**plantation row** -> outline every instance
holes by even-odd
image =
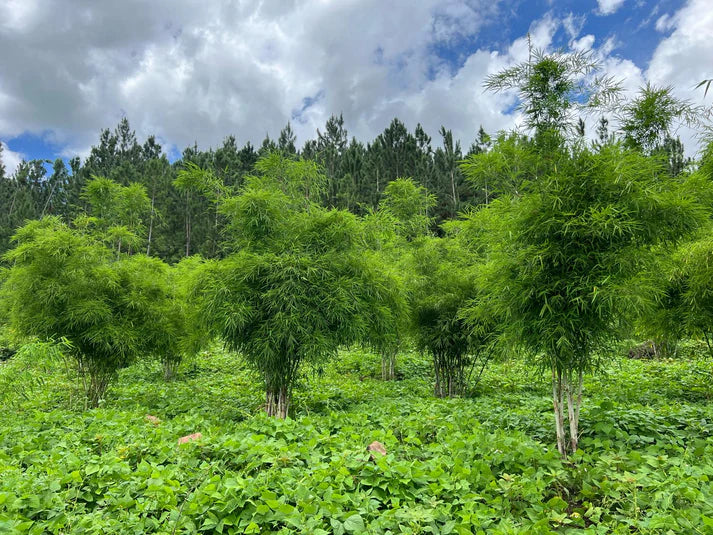
[[[457,397],[482,374],[489,361],[515,349],[551,375],[557,446],[562,457],[577,450],[584,374],[597,368],[619,339],[632,336],[652,339],[656,352],[672,351],[685,338],[708,338],[713,326],[711,212],[713,197],[713,145],[709,145],[697,165],[673,165],[669,133],[675,122],[703,123],[707,113],[674,100],[669,89],[645,88],[637,99],[623,105],[621,139],[609,135],[592,144],[573,134],[577,109],[615,103],[616,88],[597,78],[587,87],[580,78],[595,67],[587,55],[535,55],[531,62],[491,77],[489,89],[517,88],[532,135],[501,134],[488,150],[470,155],[459,167],[473,188],[486,190],[485,202],[434,229],[431,214],[437,199],[411,178],[390,180],[377,207],[360,215],[323,205],[328,179],[317,162],[276,151],[261,157],[239,186],[229,186],[212,170],[188,162],[173,181],[176,190],[210,203],[224,243],[219,259],[190,256],[172,265],[142,252],[153,228],[145,219],[148,192],[138,183],[123,185],[98,175],[87,182],[80,196],[88,208],[68,222],[55,215],[28,222],[17,231],[0,276],[3,319],[14,337],[35,337],[56,342],[77,364],[90,406],[100,406],[119,371],[139,359],[160,359],[166,380],[173,377],[179,364],[217,339],[244,358],[259,374],[264,385],[266,414],[286,418],[290,412],[293,388],[306,364],[320,365],[348,346],[367,346],[382,356],[382,378],[393,380],[396,354],[412,345],[432,356],[435,395]]]

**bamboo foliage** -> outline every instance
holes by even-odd
[[[432,355],[435,377],[434,394],[438,397],[455,397],[464,394],[468,388],[473,386],[494,354],[499,331],[494,320],[482,309],[475,310],[479,292],[475,275],[476,258],[453,237],[439,238],[424,238],[415,244],[410,255],[410,270],[413,275],[409,295],[412,318],[413,336],[417,346]]]
[[[574,130],[578,117],[578,112],[611,108],[620,101],[620,85],[610,77],[594,75],[602,67],[592,53],[583,51],[550,53],[530,46],[530,55],[528,60],[489,76],[484,83],[486,89],[495,92],[517,90],[518,102],[517,108],[523,112],[527,127],[533,129],[537,138],[542,134],[550,135],[555,132],[561,133]]]
[[[649,274],[655,245],[675,241],[699,228],[706,219],[707,210],[702,202],[701,185],[695,179],[679,182],[659,180],[663,172],[657,161],[614,145],[607,145],[596,152],[577,146],[561,152],[551,170],[522,197],[502,197],[474,216],[484,227],[490,250],[487,263],[479,273],[481,287],[489,289],[490,304],[503,316],[509,338],[536,357],[539,364],[552,371],[553,399],[559,452],[564,455],[577,449],[579,413],[582,396],[582,374],[597,367],[597,359],[620,334],[624,322],[649,309],[656,298],[656,287]]]
[[[94,176],[86,185],[80,197],[87,202],[90,208],[89,214],[79,218],[86,227],[92,227],[92,231],[104,241],[116,250],[118,255],[124,250],[130,254],[142,248],[145,230],[145,220],[150,217],[151,207],[149,198],[143,185],[136,183],[124,186],[104,177]]]
[[[683,244],[672,252],[668,250],[668,254],[660,263],[656,272],[659,293],[656,305],[643,319],[640,328],[645,335],[657,340],[668,342],[668,347],[674,347],[677,342],[686,338],[703,339],[711,356],[713,356],[713,240],[709,237],[710,227],[706,227],[694,240]]]
[[[236,252],[223,260],[206,263],[197,289],[203,318],[208,328],[223,339],[231,349],[241,352],[247,360],[264,377],[267,414],[284,418],[288,415],[293,385],[304,362],[318,362],[336,354],[339,347],[356,342],[366,342],[393,323],[393,309],[398,301],[399,284],[389,272],[381,269],[377,257],[368,253],[363,221],[348,212],[321,208],[313,201],[323,180],[317,167],[286,159],[279,155],[271,155],[258,162],[261,176],[249,177],[239,195],[224,200],[221,209],[229,218],[230,245]]]
[[[110,379],[117,370],[129,363],[139,344],[137,333],[131,328],[127,310],[121,300],[121,274],[110,267],[108,250],[88,237],[74,232],[56,218],[46,218],[26,224],[15,235],[16,247],[5,255],[5,259],[13,263],[2,289],[12,324],[21,332],[47,339],[64,336],[70,343],[81,374],[84,379],[89,403],[94,406],[103,398]]]
[[[117,252],[102,243],[103,236],[68,226],[56,217],[46,217],[42,220],[29,222],[17,232],[14,238],[16,246],[3,256],[12,266],[5,272],[1,295],[10,323],[19,333],[49,341],[63,339],[76,362],[90,406],[96,406],[106,397],[107,389],[119,370],[140,357],[160,357],[173,373],[181,355],[195,349],[198,343],[188,343],[193,331],[189,306],[178,289],[170,268],[160,260],[140,254],[132,255]]]

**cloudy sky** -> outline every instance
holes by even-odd
[[[710,105],[713,97],[693,88],[701,79],[713,77],[713,11],[709,0],[343,0],[271,0],[255,1],[123,0],[119,2],[88,0],[0,0],[0,140],[5,145],[4,162],[11,171],[19,159],[85,156],[102,128],[113,127],[126,115],[140,140],[154,133],[173,156],[195,141],[203,148],[218,146],[226,135],[234,134],[239,143],[259,144],[266,133],[275,138],[289,119],[301,144],[316,133],[331,114],[343,114],[349,133],[366,142],[379,134],[396,115],[412,129],[420,122],[435,139],[442,123],[468,146],[481,123],[490,133],[516,125],[512,96],[483,93],[483,78],[527,57],[527,32],[536,46],[551,49],[592,49],[608,71],[633,92],[648,80],[657,85],[673,84],[678,96]]]

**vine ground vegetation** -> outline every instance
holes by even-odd
[[[435,399],[430,359],[413,352],[398,356],[395,382],[380,380],[380,356],[357,350],[343,352],[320,372],[306,374],[294,394],[291,419],[279,420],[263,415],[264,394],[249,368],[237,365],[234,356],[215,349],[182,364],[175,381],[163,382],[160,361],[140,361],[122,370],[105,406],[87,411],[71,367],[62,365],[61,352],[46,345],[30,345],[0,367],[0,532],[9,534],[122,533],[458,533],[710,533],[713,528],[713,418],[710,362],[696,358],[650,361],[615,359],[596,377],[585,376],[581,448],[564,461],[554,446],[549,378],[516,361],[498,362],[485,370],[477,391],[456,399]],[[365,447],[376,439],[384,444],[388,454],[371,459]],[[179,447],[178,438],[198,432],[203,436]]]

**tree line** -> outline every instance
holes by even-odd
[[[0,252],[8,249],[13,231],[28,220],[54,214],[69,222],[90,207],[81,192],[93,177],[103,177],[124,186],[141,184],[149,197],[149,208],[142,214],[142,223],[151,229],[146,246],[148,253],[172,262],[195,253],[211,258],[220,256],[224,219],[216,215],[215,208],[208,200],[189,191],[180,191],[173,186],[178,172],[189,164],[211,170],[224,187],[239,187],[253,170],[259,158],[275,151],[289,158],[314,160],[321,166],[327,179],[320,200],[322,205],[362,214],[376,207],[388,183],[399,177],[412,177],[436,196],[435,216],[437,222],[456,217],[466,206],[479,204],[482,194],[467,185],[458,163],[467,155],[487,150],[491,140],[482,127],[467,153],[449,130],[442,126],[438,147],[419,124],[412,133],[397,117],[371,142],[364,143],[348,136],[343,116],[331,116],[314,139],[307,140],[301,149],[296,148],[296,137],[289,122],[274,141],[267,135],[259,148],[248,142],[240,148],[234,136],[227,136],[219,148],[202,150],[195,144],[184,149],[180,158],[172,163],[153,135],[140,144],[126,117],[112,130],[104,129],[85,160],[75,157],[65,163],[63,159],[22,161],[14,173],[7,173],[0,162],[0,204],[5,208],[0,215]]]
[[[347,143],[342,118],[331,118],[324,133],[297,153],[289,124],[274,144],[268,138],[259,150],[237,148],[232,137],[218,151],[185,150],[181,160],[172,166],[151,137],[142,147],[124,120],[113,134],[105,130],[87,161],[73,172],[42,177],[39,164],[24,164],[7,183],[17,185],[19,173],[29,186],[8,196],[15,215],[24,206],[44,207],[14,233],[0,273],[3,320],[18,333],[60,342],[76,361],[91,405],[99,405],[118,370],[141,357],[161,359],[167,380],[175,376],[177,365],[216,338],[247,360],[264,379],[266,412],[284,418],[289,414],[292,388],[305,367],[335,357],[341,347],[360,344],[381,354],[383,379],[394,379],[395,357],[403,347],[415,346],[432,355],[436,396],[459,396],[471,388],[491,358],[518,353],[551,374],[557,448],[564,457],[578,448],[583,375],[596,369],[626,336],[648,337],[671,349],[684,337],[703,337],[710,345],[713,334],[713,248],[710,237],[713,196],[713,143],[708,144],[699,162],[688,160],[673,133],[677,124],[704,125],[709,111],[673,98],[671,88],[644,87],[636,98],[623,102],[613,80],[594,76],[597,66],[587,54],[533,52],[528,61],[488,78],[488,90],[517,90],[528,133],[503,132],[491,139],[483,132],[466,156],[443,128],[444,147],[433,150],[420,127],[412,136],[397,120],[371,144]],[[601,118],[596,141],[585,140],[582,113],[619,109],[617,132]]]

